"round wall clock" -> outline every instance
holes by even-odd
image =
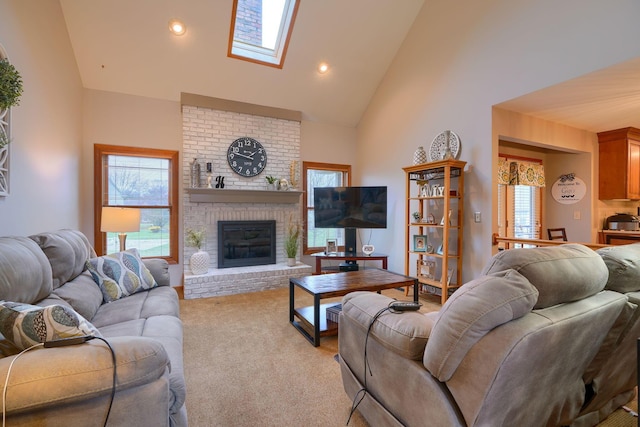
[[[258,175],[264,170],[267,160],[267,153],[261,143],[254,139],[249,137],[241,137],[232,142],[229,147],[227,153],[227,157],[228,163],[232,170],[239,175],[246,177],[253,177]]]

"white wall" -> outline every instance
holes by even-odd
[[[435,136],[446,128],[455,131],[462,140],[461,159],[467,161],[465,212],[464,282],[470,280],[480,272],[491,253],[493,195],[492,180],[497,160],[498,134],[492,130],[492,106],[499,103],[640,55],[640,28],[635,21],[640,11],[640,3],[630,0],[615,0],[607,3],[596,0],[538,1],[515,0],[463,1],[434,0],[426,2],[368,108],[358,128],[358,160],[364,178],[377,175],[387,180],[390,187],[391,223],[377,248],[390,254],[390,269],[402,272],[404,255],[404,175],[400,167],[411,164],[412,154],[419,144],[428,147]],[[482,211],[483,222],[477,225],[472,219],[472,211]]]
[[[83,150],[81,176],[81,228],[93,244],[94,228],[94,202],[93,185],[94,181],[93,158],[93,144],[117,145],[182,151],[182,120],[180,103],[176,102],[88,89],[84,89],[83,120]],[[170,265],[171,285],[180,285],[182,278],[182,264]],[[180,200],[182,200],[182,188],[180,188]],[[180,236],[183,230],[179,230]],[[179,239],[180,245],[183,239]]]
[[[545,164],[545,173],[547,185],[545,189],[546,201],[544,214],[545,222],[542,235],[542,239],[547,239],[547,228],[557,228],[562,227],[566,228],[568,240],[574,242],[597,242],[597,235],[593,220],[592,209],[593,201],[598,198],[597,179],[594,186],[592,178],[593,174],[592,161],[595,154],[589,153],[550,153]],[[574,172],[575,177],[583,180],[587,191],[586,195],[579,201],[572,204],[563,204],[555,200],[552,196],[553,185],[561,176]]]
[[[356,157],[356,142],[357,134],[355,128],[333,125],[322,123],[302,120],[301,125],[301,157],[303,161],[328,163],[347,164],[351,164],[354,168]]]
[[[82,86],[58,1],[45,1],[1,0],[0,5],[0,41],[10,60],[22,75],[24,92],[19,106],[12,109],[12,141],[10,145],[10,196],[0,198],[0,235],[25,235],[62,228],[80,228],[79,165],[82,160],[81,131]]]

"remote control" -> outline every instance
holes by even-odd
[[[67,346],[81,344],[94,338],[94,336],[88,335],[80,336],[58,339],[44,342],[44,347],[46,348]]]
[[[393,301],[389,306],[392,310],[399,311],[416,311],[420,309],[421,305],[421,304],[417,302],[399,301]]]

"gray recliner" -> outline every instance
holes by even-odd
[[[371,425],[524,426],[558,426],[571,424],[581,413],[591,391],[584,378],[596,377],[615,349],[613,344],[632,319],[635,307],[620,293],[604,289],[609,274],[605,263],[597,253],[581,245],[571,244],[555,247],[510,250],[499,253],[488,263],[481,276],[459,288],[438,312],[423,314],[415,312],[398,314],[386,311],[370,324],[375,315],[392,301],[389,297],[367,292],[352,293],[343,298],[343,309],[340,320],[339,348],[344,389],[351,398],[365,394],[357,408]],[[367,370],[363,357],[367,341]]]

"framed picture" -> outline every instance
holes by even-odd
[[[337,239],[327,239],[325,253],[328,254],[336,254],[338,250],[337,241]]]
[[[413,238],[413,251],[416,252],[426,252],[427,246],[427,236],[425,235],[414,235]]]
[[[425,259],[417,261],[417,273],[418,277],[434,280],[436,273],[436,267],[437,265],[435,260]]]

